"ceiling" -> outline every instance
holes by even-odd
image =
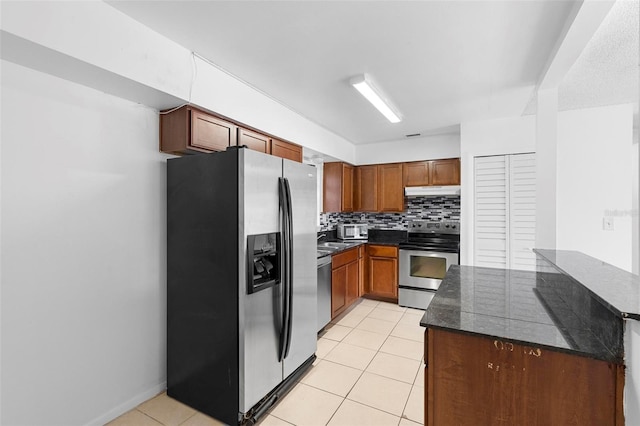
[[[355,144],[362,144],[402,139],[409,134],[433,134],[457,131],[460,122],[518,115],[530,104],[532,94],[575,3],[564,1],[307,1],[108,1],[112,6],[201,56],[284,105]],[[392,125],[349,85],[350,77],[367,72],[402,114],[403,122]]]
[[[618,0],[573,65],[564,77],[558,88],[558,109],[565,110],[629,103],[633,103],[635,107],[634,124],[637,128],[638,112],[640,49],[640,2],[636,0]],[[536,114],[536,100],[535,95],[525,110],[525,114]]]

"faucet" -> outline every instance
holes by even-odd
[[[326,237],[326,235],[327,234],[323,233],[317,236],[317,240],[319,240],[324,237]]]

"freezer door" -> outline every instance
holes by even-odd
[[[315,167],[284,159],[283,164],[283,176],[288,179],[291,193],[293,233],[292,254],[293,267],[292,282],[293,293],[291,342],[287,356],[284,360],[283,372],[285,378],[298,368],[301,364],[314,354],[316,350],[317,332],[317,270],[316,234],[317,200],[316,196],[317,186],[316,182],[317,176]]]
[[[282,319],[281,312],[282,283],[252,294],[247,293],[247,236],[280,231],[280,220],[278,190],[278,180],[282,174],[282,159],[246,149],[241,149],[239,153],[239,239],[239,281],[238,285],[239,297],[239,377],[240,385],[239,412],[245,413],[282,381],[282,365],[278,359],[280,330]]]

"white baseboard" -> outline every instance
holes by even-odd
[[[91,421],[87,423],[87,426],[92,425],[102,426],[134,408],[143,402],[166,390],[166,381],[152,387],[152,388],[140,393],[121,404],[113,408]]]

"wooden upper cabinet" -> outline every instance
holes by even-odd
[[[378,166],[374,165],[368,166],[358,166],[355,170],[355,187],[354,192],[355,202],[354,211],[373,212],[378,211],[378,193]]]
[[[237,125],[187,105],[177,109],[160,115],[160,151],[178,154],[196,151],[202,152],[224,151],[227,147],[236,145],[236,140]]]
[[[378,165],[378,211],[387,212],[400,212],[404,210],[403,172],[403,167],[402,163],[396,163],[392,164],[386,164]]]
[[[441,185],[460,185],[460,158],[453,158],[455,159],[436,160],[432,160],[429,168],[430,178],[430,184],[438,186]]]
[[[192,146],[213,151],[223,151],[228,147],[236,144],[236,126],[228,122],[196,110],[191,110]]]
[[[429,175],[430,166],[429,161],[422,161],[418,162],[405,163],[403,166],[403,181],[405,187],[418,186],[425,186],[429,185],[429,181],[430,173]]]
[[[276,139],[271,139],[271,149],[270,153],[275,156],[299,162],[302,162],[302,147],[294,144]]]
[[[354,176],[355,172],[353,166],[344,163],[343,170],[343,178],[342,201],[342,211],[349,212],[354,211],[354,193],[353,189],[354,183]]]
[[[237,142],[238,146],[246,145],[250,149],[261,152],[266,153],[270,153],[271,149],[271,140],[268,136],[249,130],[239,127],[238,130],[238,138]]]
[[[452,159],[446,159],[404,163],[403,167],[404,171],[403,182],[405,187],[418,186],[433,186],[456,185],[460,184],[460,158],[454,158]]]
[[[160,113],[160,151],[175,154],[182,154],[198,152],[206,152],[224,151],[230,146],[240,146],[245,145],[250,149],[299,162],[302,162],[302,146],[279,140],[258,132],[241,127],[234,123],[189,105],[185,105],[179,108]]]
[[[323,172],[323,211],[328,212],[352,212],[354,208],[353,198],[354,171],[354,167],[348,164],[340,162],[333,162],[329,163],[324,163]]]

